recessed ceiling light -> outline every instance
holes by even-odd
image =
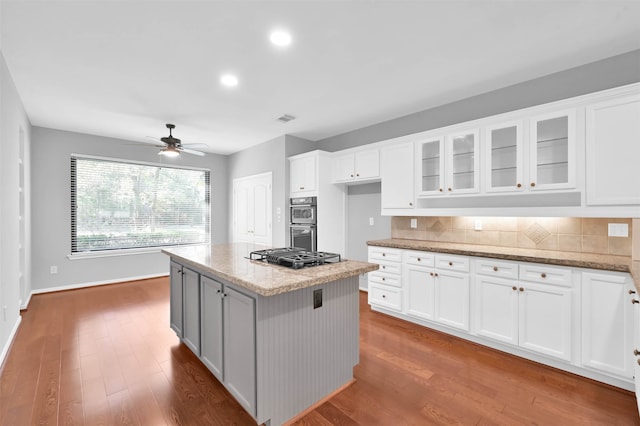
[[[270,41],[274,44],[278,46],[288,46],[291,42],[291,35],[285,31],[277,30],[278,31],[273,31],[270,35]]]
[[[238,81],[237,77],[231,74],[226,74],[221,76],[220,81],[223,85],[230,87],[234,87],[238,85]]]

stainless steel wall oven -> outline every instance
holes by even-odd
[[[305,197],[301,198],[290,198],[290,246],[303,248],[309,251],[317,251],[317,197]]]

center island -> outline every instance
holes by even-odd
[[[258,423],[273,426],[285,423],[353,381],[353,367],[359,363],[359,275],[378,269],[376,264],[350,260],[299,269],[294,269],[249,259],[250,252],[267,247],[244,243],[169,248],[162,250],[170,259],[170,325],[184,344],[190,348],[254,419]]]

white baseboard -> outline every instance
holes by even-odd
[[[17,332],[22,319],[20,315],[18,315],[16,322],[4,346],[0,355],[0,366],[1,368],[8,353]]]
[[[109,280],[76,284],[32,290],[29,295],[28,299],[21,309],[27,309],[32,296],[36,294],[40,294],[54,292],[91,287],[125,282],[170,276],[167,272],[161,274],[156,274],[132,277],[125,277]]]

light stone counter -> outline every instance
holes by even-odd
[[[204,245],[163,249],[162,252],[177,260],[182,264],[227,280],[231,283],[247,289],[262,296],[271,296],[351,277],[378,269],[378,264],[343,259],[342,262],[298,269],[293,269],[285,267],[248,259],[251,251],[265,249],[265,246],[242,243],[231,243],[233,244]]]
[[[636,288],[640,293],[640,261],[633,261],[629,256],[620,256],[596,254],[567,252],[531,249],[502,247],[455,243],[439,242],[419,240],[395,239],[368,241],[368,245],[412,250],[429,251],[452,254],[528,262],[549,264],[563,266],[587,268],[631,273]]]

